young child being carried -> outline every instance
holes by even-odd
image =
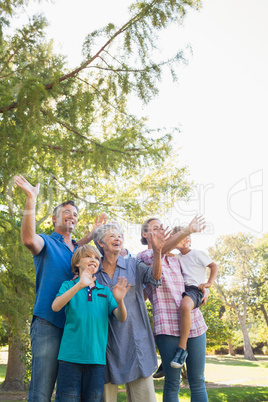
[[[56,401],[69,401],[69,397],[79,400],[88,400],[101,401],[102,399],[105,377],[106,353],[108,334],[108,316],[113,313],[119,321],[124,322],[128,316],[123,300],[130,287],[125,278],[118,278],[118,282],[111,293],[110,289],[99,284],[94,275],[98,269],[101,256],[99,252],[94,246],[84,245],[76,250],[71,261],[71,267],[74,274],[79,274],[78,278],[63,283],[52,305],[53,311],[59,311],[65,306],[66,321],[62,338],[58,357],[59,363],[59,369],[57,383]]]
[[[188,354],[187,351],[187,342],[191,325],[191,311],[201,305],[204,297],[205,289],[211,287],[215,280],[217,274],[218,268],[208,255],[202,251],[190,249],[191,243],[191,239],[189,235],[175,247],[181,252],[176,256],[180,263],[185,285],[185,291],[182,295],[183,298],[179,309],[180,317],[180,341],[175,355],[170,364],[172,368],[178,368],[182,367],[186,360]],[[171,235],[179,232],[185,228],[178,226],[173,228]],[[211,269],[208,281],[206,283],[206,266]]]

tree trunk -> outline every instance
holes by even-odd
[[[235,352],[234,351],[233,346],[230,339],[228,339],[228,349],[229,353],[231,356],[235,356]]]
[[[21,347],[22,343],[16,339],[10,334],[8,342],[9,345],[8,350],[8,358],[6,376],[4,381],[1,386],[1,391],[21,391],[25,390],[24,380],[25,370],[25,366],[21,358]]]
[[[263,304],[260,306],[260,308],[264,316],[264,318],[266,322],[266,323],[268,327],[268,315],[266,310]]]
[[[237,311],[239,320],[241,327],[243,335],[244,345],[243,343],[244,353],[244,358],[250,360],[257,360],[255,357],[251,346],[249,337],[248,332],[246,326],[246,317],[244,316],[242,317],[239,312],[240,311]]]

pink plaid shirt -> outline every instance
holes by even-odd
[[[176,336],[180,336],[180,321],[179,308],[182,298],[182,294],[185,289],[179,262],[175,256],[163,255],[162,258],[162,286],[157,288],[147,284],[145,290],[153,307],[153,320],[154,336],[162,334]],[[202,314],[198,307],[191,312],[191,329],[189,335],[190,338],[199,336],[206,332],[207,327]],[[137,258],[141,260],[148,265],[152,265],[153,259],[153,251],[149,249],[138,254]]]

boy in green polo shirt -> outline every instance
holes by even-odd
[[[71,261],[72,270],[74,274],[79,274],[78,278],[71,281],[64,281],[52,305],[53,311],[59,311],[65,306],[66,321],[63,334],[58,358],[59,362],[59,369],[57,383],[56,401],[68,401],[70,397],[76,402],[91,399],[101,402],[105,378],[106,352],[108,334],[108,316],[113,313],[119,321],[124,322],[128,316],[123,300],[130,287],[127,283],[126,278],[120,278],[112,293],[108,288],[99,284],[94,275],[98,269],[101,255],[95,247],[88,245],[84,245],[76,250]]]

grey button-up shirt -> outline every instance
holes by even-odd
[[[103,285],[108,286],[111,292],[116,284],[119,277],[126,277],[131,286],[125,297],[124,301],[127,311],[127,320],[123,323],[119,322],[113,315],[109,318],[109,329],[107,351],[107,370],[106,382],[111,382],[114,384],[121,384],[130,382],[139,378],[148,377],[154,372],[157,367],[156,350],[144,299],[143,288],[143,284],[152,284],[156,286],[161,285],[161,280],[157,281],[152,277],[152,267],[146,265],[141,261],[134,258],[124,259],[119,255],[115,272],[112,280],[104,270],[101,263],[100,268],[96,275],[97,281]]]

